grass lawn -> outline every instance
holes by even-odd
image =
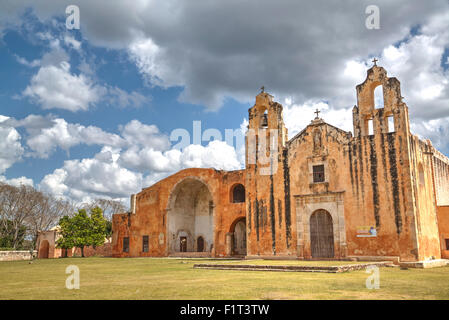
[[[212,261],[201,259],[137,258],[67,258],[38,260],[30,264],[26,261],[0,262],[0,299],[449,299],[449,267],[401,270],[397,268],[380,268],[380,289],[367,289],[365,285],[368,274],[363,271],[333,274],[329,273],[316,273],[212,270],[193,269],[193,264]],[[80,290],[69,290],[65,288],[66,275],[65,270],[68,265],[77,265],[80,270]],[[250,260],[245,263],[260,263],[260,260]],[[281,261],[269,261],[274,264]],[[282,261],[289,264],[294,261]],[[341,262],[332,262],[332,266]]]

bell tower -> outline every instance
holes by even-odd
[[[262,91],[257,95],[254,106],[249,109],[249,123],[246,138],[246,192],[247,234],[247,256],[257,256],[290,255],[293,248],[291,236],[290,201],[290,193],[285,191],[289,184],[289,176],[286,158],[287,129],[285,127],[282,114],[283,106],[273,100],[273,96],[266,92],[262,86]]]

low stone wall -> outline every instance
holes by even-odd
[[[363,263],[359,264],[352,264],[337,266],[308,266],[301,265],[297,266],[293,265],[244,265],[234,264],[236,265],[228,264],[194,264],[193,268],[198,269],[211,269],[228,270],[251,271],[270,271],[293,272],[317,272],[336,273],[352,271],[358,270],[362,270],[372,266],[381,267],[385,267],[392,263],[384,261],[384,262]]]
[[[0,261],[12,261],[27,260],[31,260],[31,258],[30,251],[0,251]],[[33,255],[37,257],[37,251],[33,251]]]
[[[111,243],[105,243],[104,245],[93,248],[92,246],[86,247],[84,249],[84,256],[87,257],[93,256],[102,257],[111,257],[112,255],[112,247]],[[81,249],[75,247],[73,255],[76,256],[81,256]]]

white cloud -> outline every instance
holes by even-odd
[[[17,130],[9,125],[5,125],[5,122],[10,118],[0,115],[0,174],[5,172],[9,168],[16,162],[20,160],[24,152],[24,150],[21,144],[21,137]]]
[[[24,90],[23,94],[42,106],[45,109],[51,109],[55,108],[68,110],[74,112],[87,109],[99,101],[105,92],[103,88],[93,84],[92,80],[82,74],[78,75],[70,73],[70,64],[65,61],[56,66],[54,65],[44,66],[40,68],[37,74],[32,77],[30,85]]]
[[[18,178],[7,179],[5,176],[0,175],[0,182],[18,187],[22,185],[34,186],[33,180],[29,178],[23,176]]]
[[[110,105],[116,105],[122,108],[130,107],[139,108],[144,105],[150,103],[151,99],[135,91],[129,93],[117,87],[109,87],[108,90],[108,97]]]
[[[137,120],[133,120],[123,126],[120,126],[119,128],[123,137],[128,143],[130,146],[137,145],[152,148],[156,150],[165,150],[169,148],[170,142],[167,136],[161,133],[156,125],[148,125],[144,124]]]
[[[71,160],[65,161],[63,167],[55,170],[54,172],[45,176],[39,185],[41,189],[47,191],[60,197],[68,197],[80,201],[85,201],[94,197],[107,197],[116,198],[127,197],[131,194],[140,190],[142,183],[142,174],[134,172],[120,166],[117,162],[118,155],[116,150],[105,146],[96,157],[79,160]]]
[[[108,133],[97,127],[93,126],[84,127],[83,125],[67,123],[64,119],[58,118],[52,120],[52,125],[47,127],[41,128],[27,139],[27,145],[32,150],[34,155],[42,158],[46,158],[58,148],[68,151],[73,147],[80,144],[93,145],[103,145],[119,147],[126,144],[125,140],[116,134]]]
[[[66,45],[72,47],[76,50],[79,50],[81,47],[81,42],[72,37],[68,35],[65,35],[64,37],[64,41]]]
[[[40,66],[41,62],[39,59],[36,59],[32,61],[29,61],[24,58],[17,55],[14,55],[16,59],[19,63],[28,67],[36,67]]]

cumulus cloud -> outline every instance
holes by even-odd
[[[117,162],[118,156],[116,150],[105,146],[96,157],[79,160],[71,160],[65,161],[63,167],[55,170],[54,172],[45,176],[40,184],[40,188],[53,194],[60,197],[68,197],[80,201],[86,201],[95,197],[107,197],[116,198],[127,197],[129,194],[137,192],[141,187],[142,183],[142,174],[134,172],[120,166]]]
[[[28,137],[27,142],[28,147],[32,150],[35,155],[42,158],[46,158],[59,147],[60,148],[66,151],[75,146],[80,144],[93,145],[121,146],[125,144],[125,140],[116,134],[108,133],[97,127],[93,126],[88,126],[88,127],[78,124],[67,123],[64,119],[61,118],[51,119],[51,126],[41,128],[38,133]]]
[[[0,115],[0,174],[3,173],[15,163],[21,159],[24,152],[21,142],[21,137],[17,130],[13,127],[8,125],[5,122],[10,118]]]
[[[23,176],[18,178],[7,179],[5,176],[0,175],[0,182],[18,187],[19,187],[22,185],[27,185],[33,187],[34,185],[33,180],[29,178]]]
[[[380,9],[381,26],[380,30],[368,30],[365,26],[365,9],[372,2],[354,0],[337,3],[322,0],[313,2],[285,0],[275,2],[267,0],[239,1],[193,1],[171,0],[161,2],[152,0],[133,2],[132,7],[125,0],[115,1],[113,6],[106,0],[91,1],[79,0],[78,4],[82,12],[82,35],[96,46],[127,50],[130,57],[150,84],[164,87],[181,86],[185,88],[179,99],[184,101],[204,105],[210,109],[218,109],[226,97],[230,96],[240,101],[248,102],[262,84],[271,92],[282,98],[293,96],[295,102],[302,104],[309,100],[324,99],[337,108],[347,107],[354,102],[353,83],[345,74],[346,64],[350,61],[361,61],[371,56],[380,54],[384,48],[410,37],[412,28],[418,26],[428,26],[432,32],[444,24],[444,20],[435,18],[441,13],[448,11],[448,4],[443,1],[376,1]],[[19,0],[3,9],[12,17],[28,6],[33,7],[38,18],[44,21],[64,11],[64,4],[55,0],[44,0],[37,3],[30,0]],[[437,39],[442,37],[436,32]]]
[[[63,109],[75,112],[88,109],[90,105],[93,105],[98,102],[104,93],[102,88],[94,85],[92,80],[82,74],[77,75],[70,72],[70,63],[63,61],[58,65],[54,65],[44,66],[40,68],[37,74],[32,77],[30,85],[24,90],[23,95],[30,98],[33,101],[39,104],[45,109],[55,109],[53,108]]]

